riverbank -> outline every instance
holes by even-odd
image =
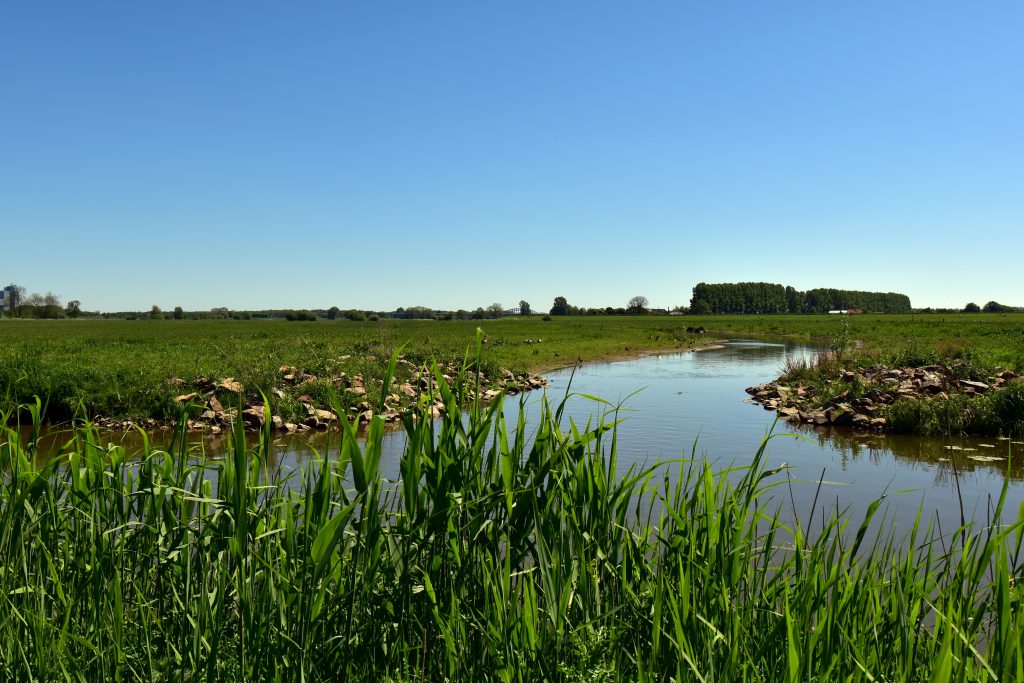
[[[583,362],[602,362],[653,353],[681,352],[707,343],[701,335],[686,332],[686,321],[679,317],[612,317],[601,319],[556,318],[547,322],[536,316],[489,321],[322,321],[310,323],[275,321],[39,321],[0,325],[0,409],[9,410],[40,398],[45,421],[55,424],[83,416],[108,429],[167,427],[184,417],[194,429],[216,433],[238,419],[254,430],[266,422],[282,431],[323,428],[342,414],[364,424],[377,412],[394,424],[415,405],[434,378],[424,369],[435,362],[447,381],[464,368],[478,379],[481,399],[488,400],[502,391],[512,394],[543,386],[542,372]],[[387,391],[383,391],[390,358],[397,351],[400,355]],[[466,354],[480,342],[481,354]],[[434,413],[444,410],[435,398]]]
[[[865,366],[836,354],[823,353],[811,362],[791,364],[777,381],[746,388],[751,401],[777,412],[782,419],[792,423],[825,426],[849,427],[855,430],[936,435],[974,435],[1017,437],[1024,435],[1024,378],[1014,371],[997,368],[986,370],[960,359],[918,367],[890,367],[877,363]]]

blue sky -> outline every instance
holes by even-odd
[[[0,16],[0,280],[81,301],[86,310],[312,307],[383,309],[416,305],[456,309],[527,301],[547,309],[556,295],[582,306],[622,305],[638,293],[660,308],[687,303],[695,282],[756,281],[908,293],[915,306],[963,306],[967,301],[1024,304],[1024,40],[1024,5],[1018,2],[784,3],[609,2],[497,3],[50,2],[7,0]]]

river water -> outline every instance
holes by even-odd
[[[1008,485],[1008,511],[1013,518],[1024,498],[1024,444],[992,438],[957,437],[945,439],[855,433],[849,430],[797,427],[775,419],[776,414],[748,401],[744,388],[777,378],[787,358],[813,356],[813,347],[788,342],[733,340],[713,349],[584,366],[548,373],[547,399],[556,404],[569,392],[565,422],[572,418],[580,426],[600,417],[607,407],[580,395],[587,394],[621,406],[618,436],[619,470],[669,459],[687,458],[694,454],[720,468],[750,463],[764,438],[771,433],[766,460],[767,467],[788,466],[789,485],[775,489],[787,519],[795,513],[806,522],[817,495],[816,518],[823,507],[846,510],[858,521],[870,503],[886,493],[885,512],[897,529],[907,529],[920,509],[925,523],[938,521],[945,532],[958,526],[962,517],[984,522],[1005,481]],[[338,434],[308,434],[302,437],[275,437],[274,464],[288,470],[302,467],[317,452],[329,454],[336,450]],[[382,471],[387,478],[397,478],[399,458],[405,443],[403,431],[387,433]],[[535,427],[542,391],[505,399],[511,428],[521,399],[526,406],[528,435]],[[207,455],[226,449],[223,439],[205,441]],[[55,432],[49,439],[58,443],[62,437]],[[154,434],[154,443],[159,446],[162,438]]]

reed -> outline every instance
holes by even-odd
[[[746,464],[718,471],[695,456],[618,472],[616,407],[600,402],[600,415],[584,426],[562,419],[563,404],[545,405],[537,422],[509,424],[500,400],[485,406],[467,399],[476,379],[466,366],[450,385],[438,370],[433,389],[448,405],[440,422],[409,415],[397,482],[381,476],[383,422],[375,417],[363,442],[346,425],[336,447],[293,475],[270,470],[270,432],[248,451],[241,429],[224,458],[187,450],[184,430],[165,452],[145,444],[138,454],[106,442],[84,421],[58,456],[37,464],[34,441],[5,426],[0,439],[0,676],[3,680],[292,681],[377,680],[411,681],[812,680],[1020,680],[1024,675],[1024,621],[1021,616],[1022,532],[1019,511],[1004,510],[1005,488],[987,520],[942,533],[920,519],[899,537],[886,525],[880,498],[862,520],[819,509],[805,522],[784,522],[779,508],[787,472],[765,469],[766,439]],[[37,421],[40,405],[17,411]]]

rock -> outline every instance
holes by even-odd
[[[878,429],[884,428],[888,424],[885,418],[878,417],[871,419],[869,424],[871,428]]]
[[[209,397],[207,404],[210,410],[212,410],[219,414],[224,412],[223,406],[216,397]]]
[[[287,433],[293,433],[298,430],[298,426],[294,423],[290,422],[285,422],[283,425],[283,430]]]
[[[201,396],[200,392],[193,392],[178,396],[175,399],[177,402],[184,403],[188,402],[192,400]]]
[[[233,393],[239,394],[243,392],[243,386],[232,378],[225,378],[216,385],[220,388]]]
[[[412,398],[416,397],[417,393],[416,389],[414,389],[410,383],[404,383],[399,386],[399,391],[407,397]]]
[[[284,395],[283,391],[277,388],[273,388],[271,391],[272,395],[279,399],[283,399]]]
[[[246,425],[257,429],[262,427],[265,421],[265,411],[263,406],[250,406],[243,411],[242,416],[243,421]]]
[[[841,406],[837,406],[837,407],[830,409],[826,412],[826,417],[828,418],[828,422],[834,425],[839,426],[851,424],[854,413],[845,407]]]
[[[971,389],[978,393],[986,393],[991,387],[987,384],[982,382],[965,380],[960,380],[959,385],[964,388],[965,393],[969,393],[966,390]]]
[[[869,426],[872,419],[864,415],[855,415],[851,421],[852,426],[856,428],[864,428]]]
[[[283,418],[276,415],[272,416],[271,423],[272,428],[276,431],[281,431],[284,427],[284,423]]]
[[[208,409],[202,412],[200,416],[202,420],[208,421],[212,421],[216,420],[218,416],[216,412]]]
[[[318,409],[314,409],[311,416],[319,420],[328,422],[335,421],[339,418],[332,412],[325,410]]]
[[[185,380],[175,377],[173,377],[166,380],[166,383],[171,386],[185,386]]]

